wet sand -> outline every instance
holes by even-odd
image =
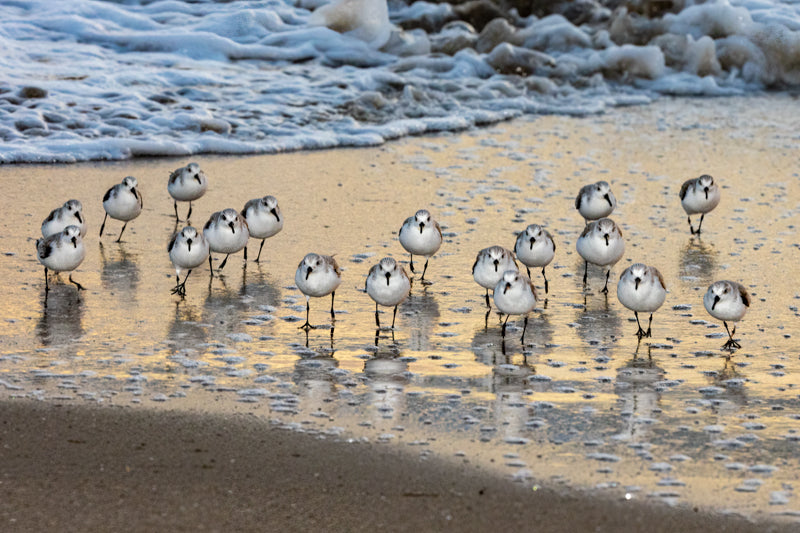
[[[66,405],[21,400],[2,402],[0,418],[0,530],[9,531],[445,531],[527,530],[540,532],[559,531],[683,531],[775,532],[792,530],[793,525],[754,524],[740,518],[614,499],[575,491],[560,493],[545,488],[534,491],[489,474],[470,463],[417,458],[403,449],[386,445],[322,440],[318,437],[274,428],[255,416],[153,411],[149,409]]]
[[[280,198],[286,229],[268,242],[261,265],[232,257],[222,277],[210,279],[205,268],[190,277],[185,300],[169,294],[175,280],[165,245],[176,224],[165,184],[169,171],[189,160],[141,159],[128,162],[0,167],[0,194],[12,211],[0,224],[0,258],[6,289],[0,334],[0,402],[0,418],[0,531],[97,530],[457,530],[509,529],[619,531],[765,530],[763,523],[798,520],[798,387],[796,273],[800,187],[795,164],[797,137],[786,108],[797,99],[783,97],[669,100],[594,117],[535,117],[460,134],[403,139],[378,148],[242,157],[198,157],[215,185],[194,209],[200,226],[211,212],[268,192]],[[599,295],[603,272],[593,268],[588,291],[580,283],[583,266],[573,248],[583,223],[573,210],[574,194],[582,184],[608,178],[617,191],[623,228],[631,249],[625,260],[657,264],[669,283],[668,303],[654,317],[654,338],[637,344],[634,319],[614,298]],[[560,245],[552,268],[550,301],[533,315],[526,346],[518,343],[519,320],[505,343],[494,320],[484,315],[483,293],[468,274],[476,250],[495,243],[513,244],[514,232],[530,222],[543,222],[556,231]],[[369,264],[388,254],[405,261],[395,235],[401,221],[423,205],[433,206],[447,234],[446,246],[431,262],[432,287],[416,287],[398,314],[398,330],[375,337],[374,305],[362,291]],[[89,224],[86,259],[75,274],[88,291],[55,282],[47,298],[32,245],[46,212],[71,197],[82,199]],[[337,294],[336,332],[323,327],[304,337],[297,327],[306,303],[292,283],[297,263],[309,250],[336,254],[346,278]],[[702,309],[702,291],[717,277],[744,280],[755,302],[739,329],[743,348],[730,360],[719,349],[725,331]],[[676,195],[682,181],[700,169],[722,177],[725,198],[704,222],[702,239],[691,237]],[[110,222],[103,239],[98,239],[102,193],[125,175],[137,175],[145,196],[145,214],[128,226],[123,244],[112,242],[122,225]],[[328,325],[327,300],[313,300],[312,322]],[[307,433],[281,431],[272,421]],[[721,513],[745,515],[757,525]],[[365,438],[373,444],[334,441]]]

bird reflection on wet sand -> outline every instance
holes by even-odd
[[[125,243],[120,243],[107,251],[101,241],[99,247],[102,267],[101,274],[101,283],[106,290],[124,294],[126,298],[136,298],[140,279],[139,262],[139,254],[127,252]]]
[[[63,284],[53,284],[48,294],[43,292],[41,313],[35,329],[36,335],[40,343],[45,346],[62,345],[70,344],[83,336],[84,332],[82,322],[84,314],[84,304],[82,295],[71,286]]]
[[[425,351],[433,348],[430,338],[434,328],[439,322],[440,314],[439,305],[435,296],[429,293],[427,287],[420,291],[413,291],[405,301],[399,307],[400,323],[404,331],[408,331],[406,343],[408,351]]]

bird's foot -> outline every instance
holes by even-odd
[[[732,339],[729,339],[722,347],[723,350],[728,350],[732,352],[733,350],[741,348],[741,345],[737,342]]]

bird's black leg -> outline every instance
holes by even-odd
[[[226,254],[225,258],[221,264],[219,265],[218,270],[222,270],[226,264],[227,261],[230,254]]]
[[[176,222],[178,222],[180,221],[178,213],[177,202],[177,200],[175,200],[174,203],[174,210],[176,218]]]
[[[522,334],[521,338],[521,342],[523,345],[524,347],[524,339],[527,326],[528,322],[528,317],[526,314],[524,320],[524,325]]]
[[[741,348],[741,345],[733,339],[733,334],[735,334],[735,324],[732,332],[730,331],[726,322],[724,320],[723,323],[729,335],[729,340],[723,345],[722,349],[727,349],[732,351],[735,348]]]
[[[334,305],[335,291],[333,291],[332,294],[331,303],[331,307],[330,312],[332,320],[335,319],[334,309]]]
[[[695,230],[695,234],[699,235],[701,232],[701,228],[704,217],[704,212],[701,216],[700,222],[696,231]]]
[[[46,287],[45,291],[46,293],[49,292],[48,272],[48,270],[46,266],[44,270],[45,276]]]
[[[244,256],[244,260],[246,263],[247,259],[247,246],[244,247],[244,253],[243,251]]]
[[[503,322],[501,331],[501,335],[503,338],[505,337],[506,327],[510,315],[507,315],[506,318],[507,319]]]
[[[485,297],[485,301],[488,308],[491,309],[491,306],[488,293],[488,289],[486,289]]]
[[[210,274],[213,279],[214,276],[213,271],[213,267],[212,258],[211,254],[209,252],[209,262]]]
[[[307,298],[307,310],[306,319],[305,323],[298,329],[302,329],[306,330],[306,332],[310,329],[314,329],[314,326],[310,325],[309,321],[310,307],[310,302],[308,296]]]
[[[69,278],[70,283],[74,284],[80,292],[80,290],[85,290],[85,288],[79,283],[73,280],[72,275],[73,274],[70,274],[68,280]]]
[[[638,315],[638,311],[634,311],[635,316],[637,323],[637,325],[638,329],[636,334],[639,339],[640,339],[645,336],[646,336],[646,333],[641,326]]]
[[[394,308],[393,314],[392,327],[391,325],[393,331],[394,329],[397,310],[398,307],[396,305]]]
[[[548,281],[546,277],[545,271],[545,267],[543,267],[542,270],[542,275],[544,279],[545,289],[545,293],[547,294],[549,290],[549,285]]]
[[[127,225],[127,223],[126,221],[123,225],[123,226],[117,240],[116,241],[117,243],[121,242],[121,239],[122,235],[124,232]]]
[[[691,216],[687,216],[687,220],[689,224],[690,228],[690,232],[693,236],[695,233],[695,231],[692,225],[691,218]]]
[[[410,260],[409,264],[411,272],[414,273],[415,271],[413,263],[413,254],[410,254]]]
[[[378,305],[376,301],[375,310],[375,316],[376,326],[379,330],[380,329],[379,314]]]
[[[190,200],[189,204],[189,208],[186,221],[187,221],[188,223],[192,213],[192,203]],[[177,209],[176,211],[176,216],[177,214]]]
[[[530,278],[531,277],[530,268],[526,265],[527,276]]]
[[[101,225],[100,232],[99,236],[102,237],[104,229],[105,224],[108,216],[108,213],[106,213],[104,217],[103,223]]]
[[[584,287],[585,287],[587,283],[588,271],[588,261],[585,261],[585,267],[583,279],[583,283]]]
[[[260,256],[264,245],[265,239],[262,239],[261,242],[257,256],[255,262],[260,262]]]
[[[653,316],[651,312],[648,323],[648,329],[645,335],[647,338],[651,337],[651,325]]]
[[[423,272],[421,277],[421,281],[425,281],[425,274],[427,270],[429,258],[426,258],[426,263],[425,261]]]
[[[607,272],[606,279],[604,287],[601,292],[605,293],[606,295],[608,292],[608,283],[610,275],[610,268]]]

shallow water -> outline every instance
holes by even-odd
[[[622,497],[719,509],[751,516],[797,520],[800,514],[796,485],[800,440],[799,362],[795,339],[800,293],[795,286],[800,198],[796,160],[798,137],[788,110],[798,101],[783,95],[755,98],[668,100],[588,118],[541,117],[455,135],[406,139],[380,147],[241,158],[197,158],[211,180],[208,194],[195,204],[193,223],[201,227],[212,212],[270,193],[278,198],[286,219],[285,230],[267,241],[261,263],[243,266],[241,254],[231,257],[222,277],[210,281],[205,267],[190,276],[185,300],[169,294],[175,278],[165,246],[176,225],[165,184],[170,171],[189,160],[161,159],[118,163],[0,168],[0,190],[8,206],[0,241],[6,288],[0,361],[0,395],[63,402],[94,402],[227,412],[244,411],[299,430],[414,447],[422,454],[471,461],[521,482],[612,491]],[[534,222],[545,224],[557,239],[556,259],[549,269],[550,295],[531,316],[524,347],[519,341],[522,320],[512,321],[504,343],[496,313],[486,318],[482,289],[471,280],[470,268],[479,249],[495,244],[513,247],[515,232]],[[374,305],[362,289],[369,267],[386,254],[407,260],[396,238],[401,222],[421,207],[429,207],[443,227],[445,243],[428,268],[429,287],[417,282],[399,311],[397,331],[374,332]],[[621,224],[627,245],[624,259],[613,269],[609,296],[600,293],[605,272],[591,268],[588,291],[581,286],[583,266],[573,247],[584,223],[572,205],[579,186],[601,179],[609,180],[620,204],[613,217]],[[32,252],[41,221],[50,210],[72,197],[82,200],[89,225],[86,259],[74,275],[88,290],[79,294],[68,284],[54,285],[45,300],[43,273]],[[658,266],[670,290],[653,323],[653,338],[637,342],[632,314],[617,302],[613,284],[631,261]],[[307,334],[300,330],[306,301],[293,284],[294,270],[306,252],[335,253],[345,278],[336,295],[335,328],[330,329],[329,298],[311,300],[311,322],[321,326]],[[704,311],[701,295],[716,278],[741,281],[754,299],[736,334],[743,346],[729,360],[721,349],[725,329]],[[143,216],[129,224],[122,244],[113,243],[121,224],[109,221],[103,240],[97,240],[104,191],[127,175],[137,176],[144,199]],[[704,221],[702,238],[690,236],[677,194],[683,180],[710,172],[723,185],[723,202]]]

